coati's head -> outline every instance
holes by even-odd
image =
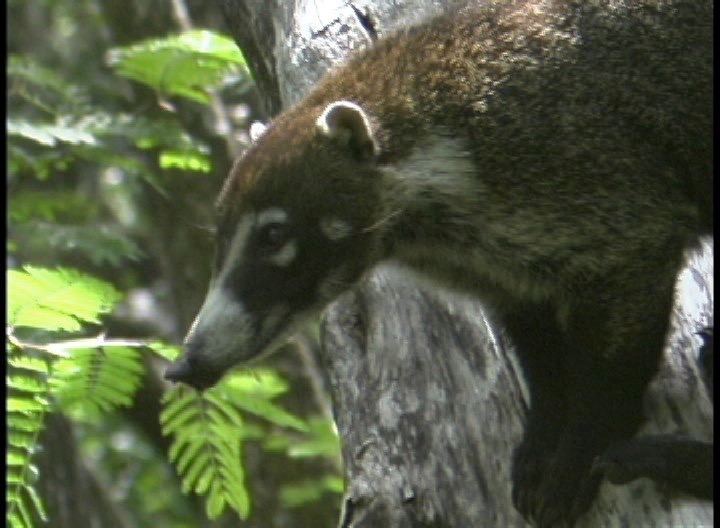
[[[298,323],[315,314],[340,293],[354,283],[373,262],[373,225],[378,217],[377,180],[380,176],[375,164],[377,149],[368,117],[359,106],[345,100],[312,109],[298,108],[281,117],[260,136],[255,144],[234,166],[218,198],[216,246],[212,278],[206,298],[185,340],[185,355],[167,369],[166,379],[184,382],[200,390],[212,386],[234,365],[255,358],[277,346]]]

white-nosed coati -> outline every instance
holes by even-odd
[[[646,385],[655,372],[667,331],[673,288],[684,251],[712,229],[712,3],[708,0],[529,0],[495,2],[445,15],[382,40],[326,76],[306,98],[275,119],[253,147],[236,162],[218,200],[217,251],[209,294],[187,337],[184,357],[169,368],[166,377],[203,389],[214,385],[228,369],[272,349],[297,323],[318,312],[381,260],[396,259],[435,283],[478,296],[494,311],[517,345],[531,389],[531,409],[526,432],[513,460],[513,500],[520,511],[541,526],[571,524],[593,501],[600,476],[590,471],[594,458],[610,446],[632,437],[642,419],[641,402]]]

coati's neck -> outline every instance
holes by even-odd
[[[411,149],[409,155],[401,160],[382,166],[384,188],[382,194],[389,229],[393,229],[400,223],[405,223],[412,220],[417,229],[430,233],[434,231],[446,232],[447,225],[440,225],[449,221],[454,224],[474,215],[473,203],[477,203],[478,189],[477,167],[473,160],[471,151],[467,148],[462,137],[443,128],[438,128],[435,132],[419,139]],[[413,218],[416,213],[423,213],[417,218]]]
[[[451,135],[448,130],[441,129],[421,139],[411,148],[410,155],[400,161],[383,166],[383,186],[381,190],[381,215],[373,229],[378,229],[381,259],[395,259],[414,267],[422,267],[420,271],[430,275],[453,273],[454,266],[449,263],[458,257],[453,253],[463,253],[468,257],[467,248],[477,247],[480,242],[478,225],[483,222],[478,210],[483,193],[476,175],[477,169],[463,139]],[[422,256],[427,248],[433,248],[433,253]],[[446,278],[435,276],[447,284]],[[419,257],[422,263],[412,261]]]
[[[543,271],[543,261],[549,256],[532,250],[531,241],[526,252],[517,252],[512,244],[518,230],[513,217],[522,215],[518,211],[498,209],[495,190],[483,179],[478,177],[477,163],[461,135],[451,135],[447,129],[437,127],[435,133],[424,136],[410,149],[410,155],[383,168],[383,186],[380,193],[382,214],[374,227],[378,230],[379,260],[393,260],[405,265],[437,285],[463,292],[482,291],[484,300],[497,306],[496,300],[510,297],[540,300],[547,299],[558,281]],[[529,237],[541,236],[530,232]]]

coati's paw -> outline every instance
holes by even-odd
[[[652,479],[668,492],[677,491],[702,499],[713,500],[713,444],[678,435],[653,435],[635,438],[611,447],[595,459],[593,466],[595,472],[604,476],[613,484],[624,484],[638,478],[645,477]]]
[[[515,506],[527,521],[531,520],[535,502],[535,495],[541,483],[543,474],[547,471],[551,458],[551,454],[555,451],[557,440],[553,441],[548,435],[536,435],[526,434],[522,444],[516,448],[513,459],[512,474],[512,499]]]
[[[516,507],[526,519],[541,528],[570,527],[574,525],[576,519],[588,509],[595,498],[601,477],[591,471],[594,454],[588,450],[582,441],[565,438],[554,451],[543,451],[536,449],[524,449],[524,445],[517,451],[513,471],[513,500]]]
[[[610,482],[614,484],[624,484],[641,477],[656,473],[670,461],[664,458],[665,450],[656,450],[646,439],[640,438],[616,445],[596,457],[592,469],[594,473],[603,475]]]

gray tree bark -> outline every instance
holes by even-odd
[[[322,360],[329,382],[336,421],[342,442],[347,486],[339,527],[369,527],[468,526],[498,527],[526,525],[510,501],[510,470],[513,449],[521,440],[528,403],[527,390],[514,351],[478,301],[423,287],[401,269],[386,264],[327,309],[322,330]],[[267,2],[263,0],[224,0],[224,9],[229,26],[253,70],[271,116],[301,98],[329,67],[344,60],[353,50],[371,44],[372,39],[438,11],[449,2],[426,0],[343,2]],[[713,322],[712,300],[713,282],[712,240],[707,240],[691,258],[678,283],[678,301],[673,312],[673,328],[658,377],[646,393],[647,423],[639,435],[662,433],[685,434],[696,439],[712,441],[713,406],[699,375],[697,356],[701,341],[694,333]],[[604,482],[593,508],[579,520],[578,526],[712,526],[713,504],[674,495],[645,478],[620,486]]]

